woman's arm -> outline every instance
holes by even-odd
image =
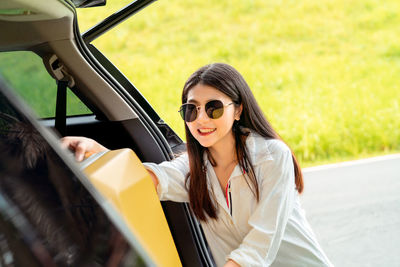
[[[151,169],[147,169],[146,167],[146,169],[150,175],[151,178],[156,189],[157,191],[157,187],[159,183],[159,181],[157,177]]]
[[[78,136],[69,136],[61,138],[61,146],[66,149],[74,151],[76,160],[81,161],[86,157],[90,156],[92,154],[97,153],[108,150],[108,149],[96,141],[92,139],[84,137]],[[157,188],[159,182],[154,172],[149,169],[147,169],[154,184],[155,188]]]
[[[189,171],[189,167],[187,154],[184,154],[170,161],[165,161],[159,164],[151,163],[147,162],[143,163],[145,167],[149,172],[153,180],[153,182],[156,187],[157,192],[159,196],[160,200],[169,200],[177,202],[189,202],[187,187],[186,189],[186,176]]]
[[[224,267],[242,267],[234,261],[232,260],[228,260],[226,264],[225,263]]]
[[[69,136],[61,138],[61,146],[66,149],[74,151],[76,160],[80,162],[81,161],[92,154],[97,153],[108,150],[108,149],[96,141],[90,138],[79,136]],[[152,169],[146,168],[149,173],[154,185],[156,189],[159,183],[159,179]]]

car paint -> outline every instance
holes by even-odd
[[[131,149],[120,149],[116,150],[108,151],[86,167],[84,171],[98,191],[109,200],[110,200],[126,221],[130,229],[135,235],[138,241],[154,261],[157,266],[182,266],[171,234],[163,211],[150,176],[137,156]]]

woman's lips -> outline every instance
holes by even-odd
[[[198,132],[201,136],[206,136],[211,134],[215,132],[216,128],[207,128],[205,129],[199,129],[197,130]]]

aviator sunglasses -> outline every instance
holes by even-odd
[[[212,119],[217,119],[221,117],[223,115],[224,111],[224,107],[235,103],[233,102],[232,102],[226,105],[221,101],[219,100],[214,100],[207,102],[205,105],[205,110],[208,117]],[[196,120],[198,115],[198,111],[201,107],[191,103],[186,103],[181,106],[179,112],[183,120],[187,122],[192,122]]]

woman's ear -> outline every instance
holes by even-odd
[[[240,120],[240,118],[243,108],[243,104],[240,104],[240,106],[236,108],[235,115],[235,120]]]

